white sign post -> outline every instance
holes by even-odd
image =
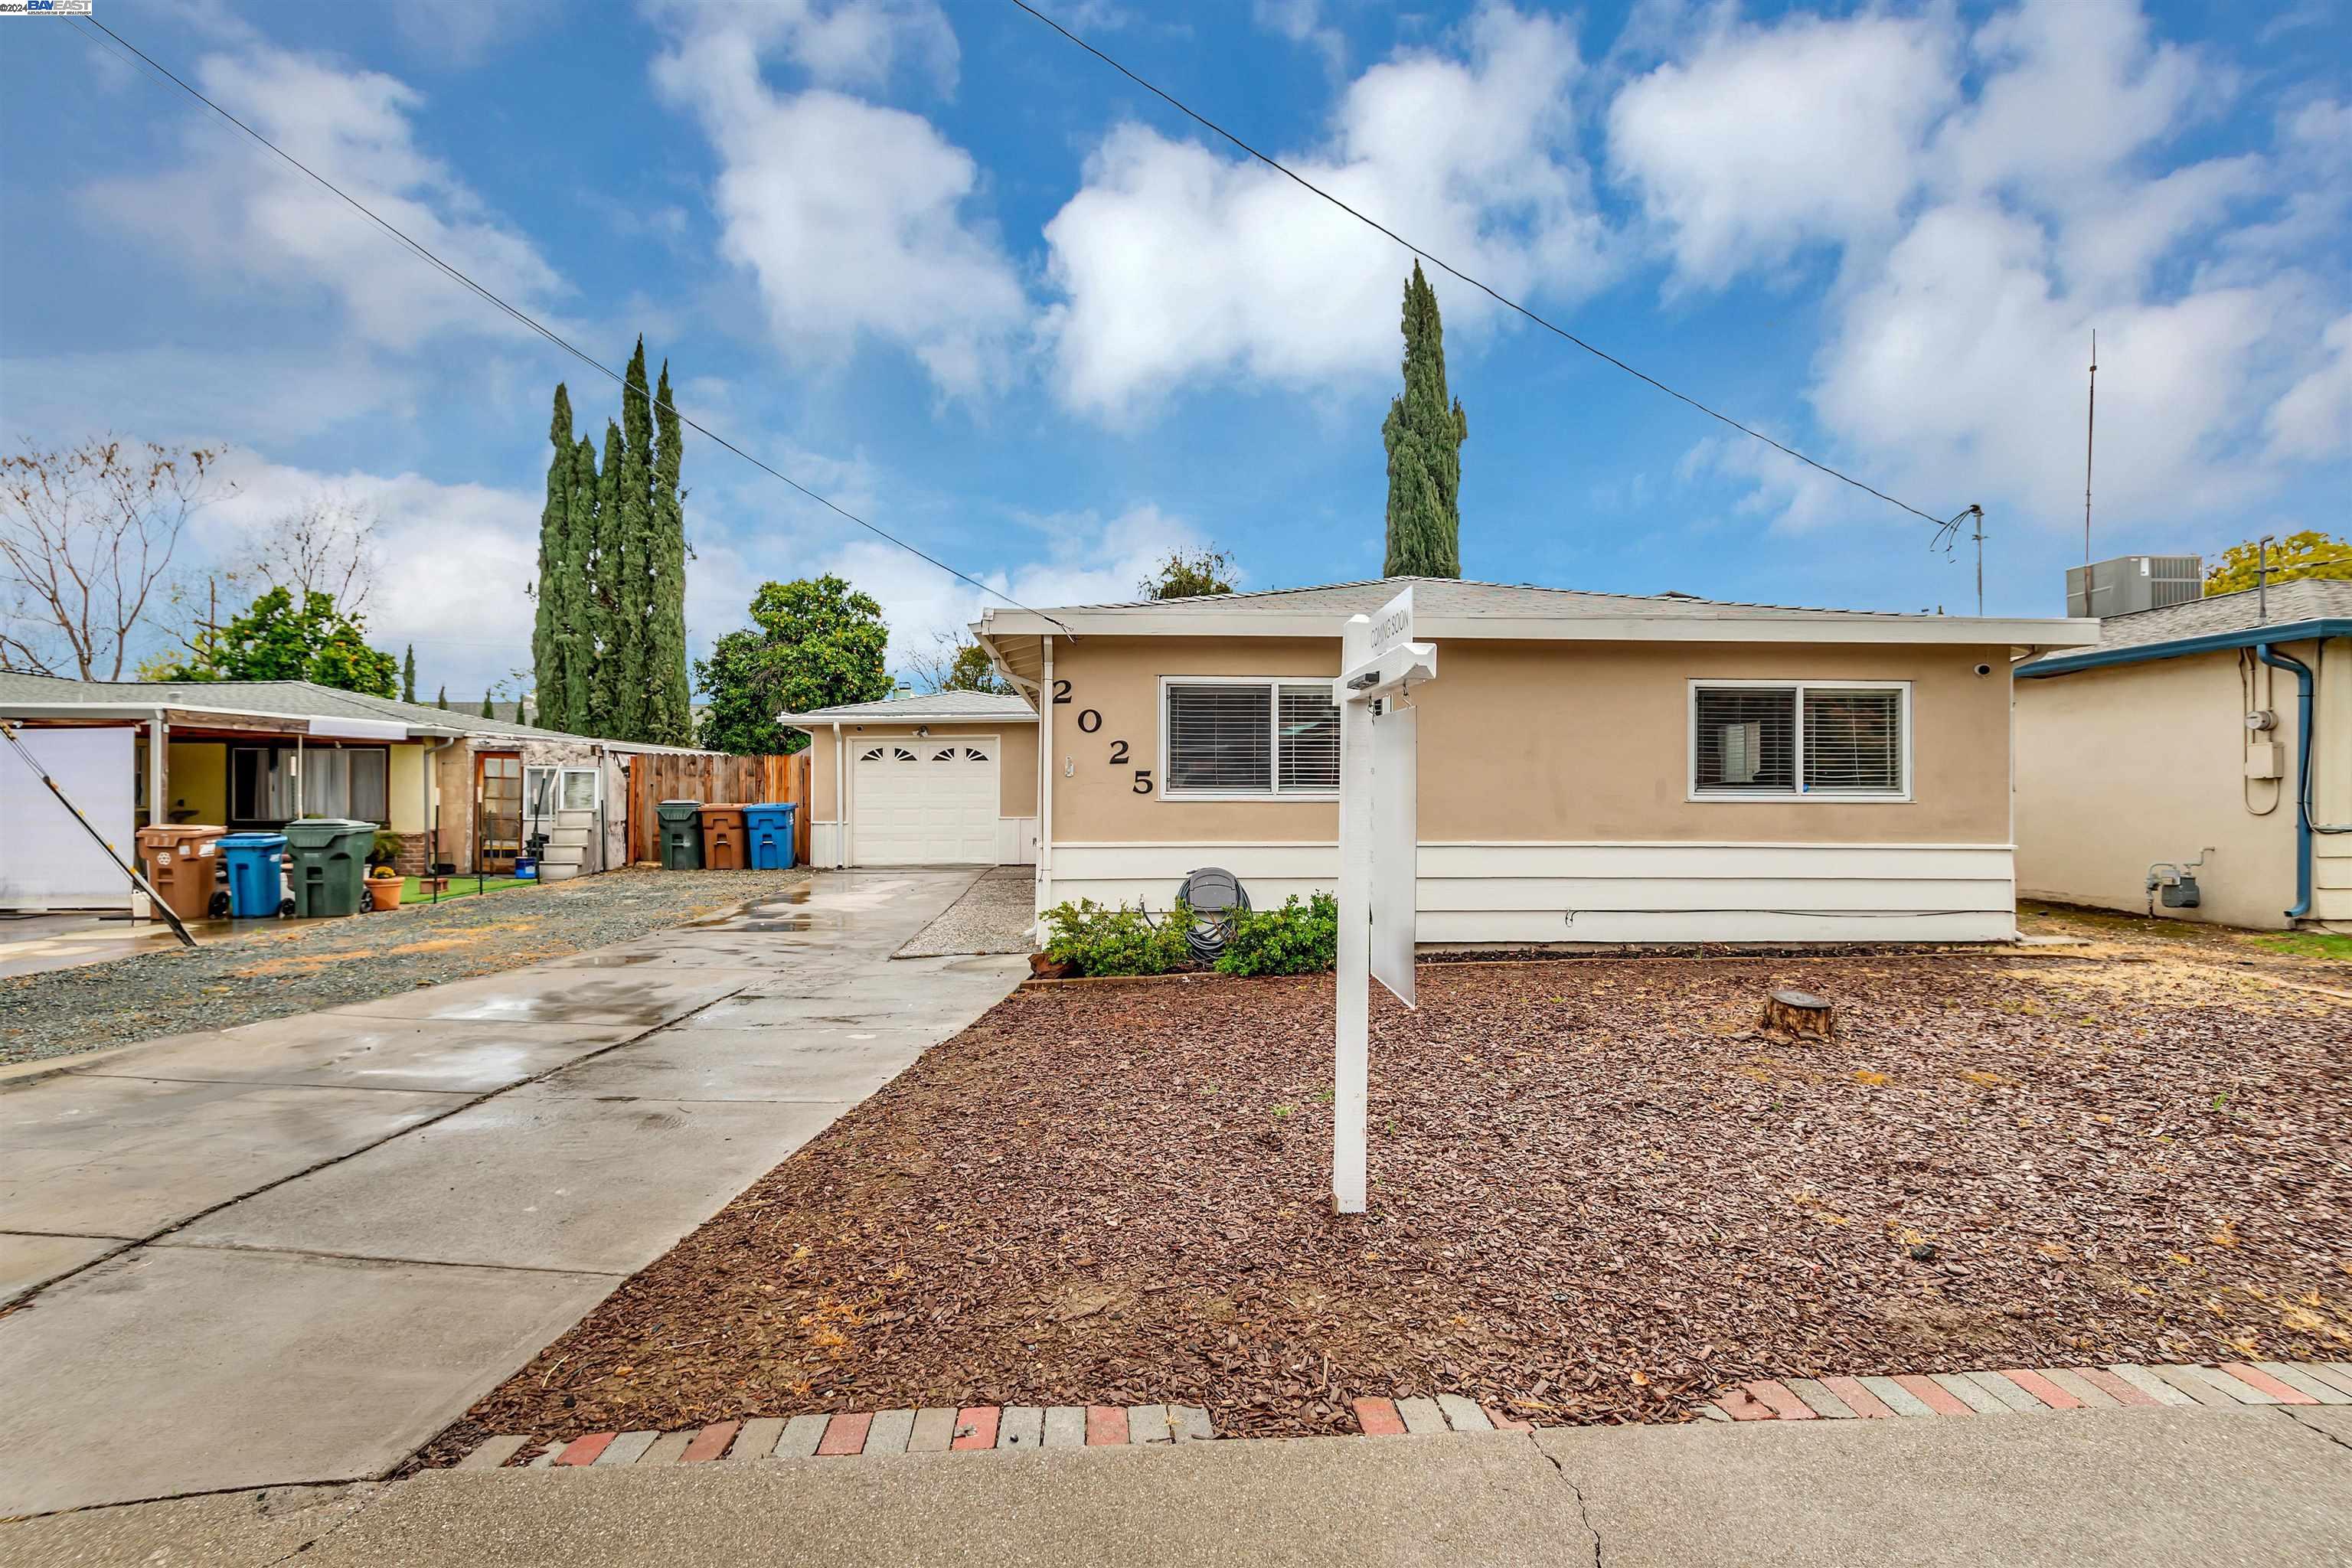
[[[1367,1205],[1366,1145],[1370,981],[1376,978],[1410,1008],[1416,1005],[1413,972],[1417,847],[1417,728],[1414,710],[1400,701],[1412,683],[1435,678],[1435,647],[1413,641],[1412,592],[1409,587],[1373,616],[1353,616],[1343,627],[1342,675],[1333,687],[1340,715],[1339,879],[1335,1045],[1333,1201],[1339,1214],[1362,1214]]]

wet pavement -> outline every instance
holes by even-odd
[[[58,1076],[0,1089],[0,1301],[24,1300],[0,1321],[0,1385],[10,1389],[11,1418],[0,1435],[0,1516],[198,1491],[357,1479],[384,1474],[616,1287],[856,1102],[1003,996],[1026,971],[1019,958],[891,962],[889,955],[968,890],[973,872],[829,873],[727,916],[514,972],[107,1053]]]

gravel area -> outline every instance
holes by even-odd
[[[1549,1423],[1675,1418],[1729,1379],[2131,1361],[2343,1358],[2352,1342],[2352,1145],[2343,1115],[2352,1002],[2268,976],[2152,957],[1969,956],[1471,964],[1424,967],[1419,1013],[1375,1001],[1369,1215],[1336,1217],[1328,1203],[1329,978],[1073,983],[1025,986],[755,1184],[488,1396],[426,1455],[446,1463],[483,1434],[678,1428],[730,1417],[905,1406],[1180,1401],[1210,1406],[1221,1434],[1344,1433],[1349,1397],[1457,1391]],[[1836,1037],[1805,1044],[1758,1032],[1761,998],[1784,984],[1827,995],[1838,1006]]]
[[[47,1058],[202,1028],[224,1027],[378,998],[423,985],[508,971],[718,914],[809,876],[806,871],[673,872],[632,868],[556,883],[522,885],[434,905],[422,904],[338,921],[270,926],[189,950],[154,949],[116,961],[0,980],[0,1064]]]
[[[1034,945],[1028,933],[1034,921],[1035,879],[1033,867],[1001,867],[981,877],[963,896],[893,954],[899,958],[1030,952]]]

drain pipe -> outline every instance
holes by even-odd
[[[2319,825],[2313,822],[2311,799],[2313,758],[2314,676],[2312,669],[2297,658],[2276,651],[2271,644],[2263,643],[2255,645],[2256,657],[2264,665],[2293,671],[2297,682],[2296,840],[2297,902],[2284,913],[2293,921],[2307,917],[2313,898],[2314,835],[2317,832],[2338,833],[2352,831],[2352,825]]]
[[[833,739],[836,767],[835,794],[835,868],[846,868],[849,839],[848,804],[845,786],[846,774],[841,721],[837,719],[832,721]]]

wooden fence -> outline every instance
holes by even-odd
[[[660,859],[658,801],[690,799],[713,804],[798,803],[793,837],[797,862],[809,863],[811,835],[811,753],[807,750],[790,755],[742,756],[711,753],[678,754],[636,753],[630,758],[626,826],[629,858],[635,861]]]

